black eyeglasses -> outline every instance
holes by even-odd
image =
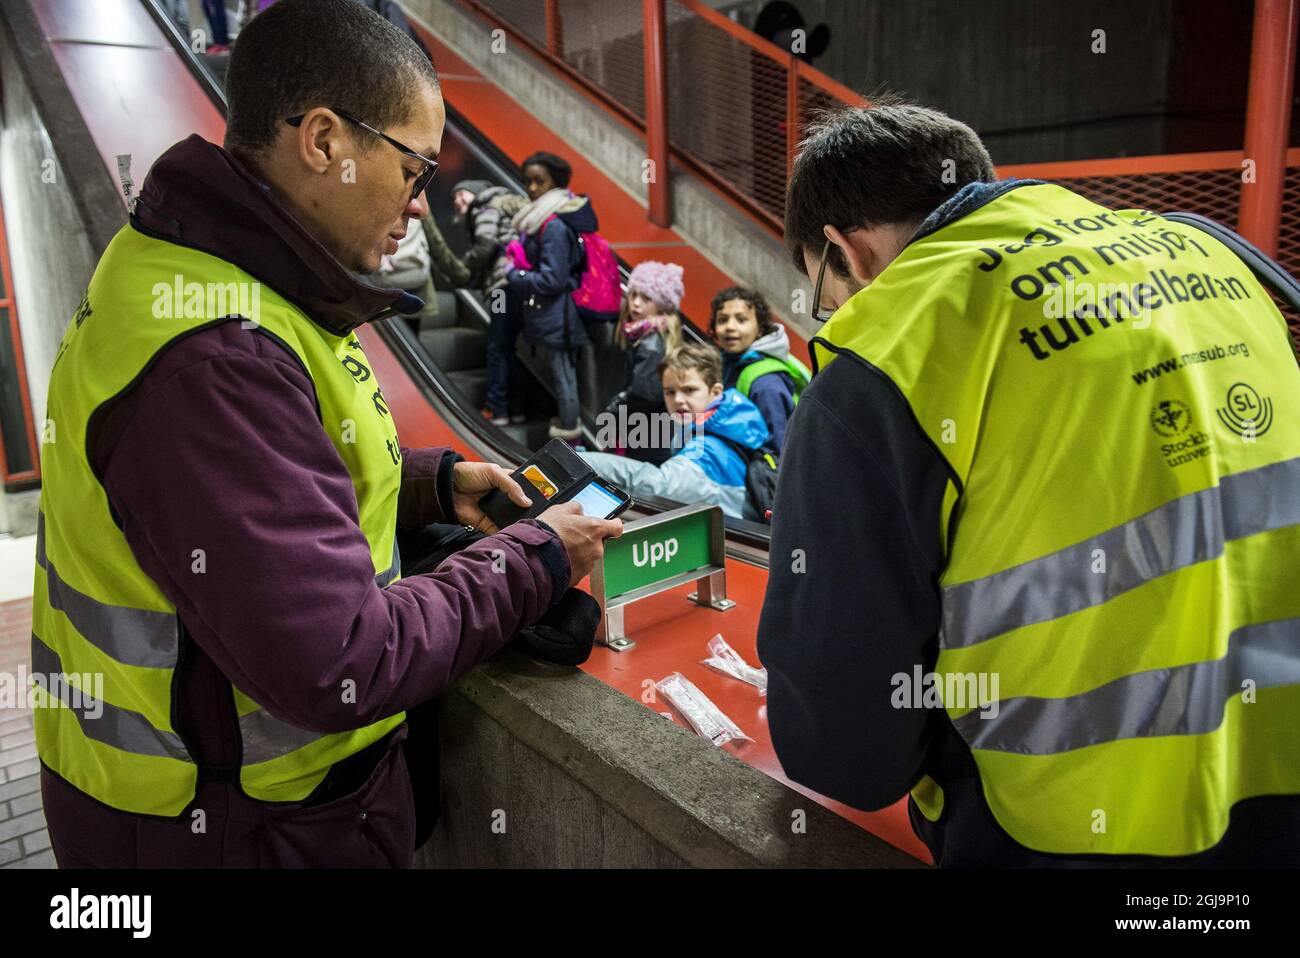
[[[815,322],[820,324],[828,320],[834,310],[826,310],[821,307],[821,294],[831,241],[828,239],[825,244],[821,255],[820,264],[813,292],[812,305],[810,312],[810,318]]]
[[[421,172],[414,178],[411,199],[417,198],[425,189],[433,177],[438,167],[438,162],[420,154],[341,109],[330,107],[334,113],[385,141],[404,155],[416,160],[422,164]],[[302,114],[286,119],[288,125],[299,127],[306,114]]]
[[[810,317],[814,322],[825,323],[835,311],[834,309],[825,309],[821,307],[821,294],[832,241],[828,237],[822,252],[810,310]],[[862,228],[857,226],[852,226],[840,229],[840,232],[846,234]]]

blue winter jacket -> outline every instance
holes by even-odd
[[[745,459],[720,436],[750,450],[762,448],[768,438],[768,429],[757,406],[734,389],[728,389],[708,407],[714,413],[704,422],[702,435],[696,434],[666,462],[659,466],[625,457],[604,453],[580,453],[601,477],[617,485],[634,498],[652,496],[688,503],[708,502],[720,505],[726,515],[738,518],[755,518],[752,508],[747,509],[745,482],[748,465]]]
[[[557,350],[578,348],[590,342],[571,293],[579,287],[585,254],[578,240],[578,233],[596,232],[599,223],[588,198],[580,197],[584,202],[577,210],[559,213],[538,231],[523,238],[524,251],[535,268],[530,270],[512,270],[507,276],[507,286],[519,298],[525,342]]]

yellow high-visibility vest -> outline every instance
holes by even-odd
[[[1203,852],[1223,838],[1233,803],[1255,796],[1300,794],[1300,377],[1283,318],[1245,264],[1209,235],[1145,211],[1105,209],[1057,185],[1025,185],[909,244],[878,278],[837,311],[810,346],[819,365],[849,350],[892,379],[951,472],[943,506],[942,626],[933,686],[976,763],[989,809],[1008,835],[1030,849],[1046,853],[1179,856]],[[931,822],[943,815],[942,788],[927,776],[912,795]]]
[[[395,518],[402,469],[394,424],[374,398],[378,386],[355,334],[335,336],[241,269],[214,256],[151,237],[128,225],[116,235],[99,263],[82,304],[65,333],[50,379],[47,426],[41,447],[43,476],[33,603],[33,674],[42,677],[34,691],[36,740],[40,760],[74,786],[109,806],[134,813],[177,817],[194,798],[198,767],[172,723],[174,678],[181,634],[176,608],[139,565],[112,516],[106,494],[88,459],[87,426],[97,409],[132,386],[160,353],[179,338],[237,315],[294,353],[313,382],[323,427],[353,477],[361,527],[370,545],[377,580],[382,586],[399,576]],[[237,687],[233,690],[243,753],[239,782],[246,795],[262,801],[289,802],[305,799],[335,763],[376,742],[405,719],[402,712],[349,732],[324,733],[298,728],[275,717]],[[82,693],[99,696],[92,715],[57,703],[74,705]],[[92,675],[94,688],[79,687]]]

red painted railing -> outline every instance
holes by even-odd
[[[778,236],[782,229],[786,186],[800,135],[819,110],[867,103],[860,95],[696,0],[659,0],[598,4],[583,0],[459,0],[555,66],[616,115],[647,137],[647,158],[654,160],[655,180],[648,185],[652,221],[667,225],[669,187],[665,154],[706,179]],[[1299,0],[1257,0],[1244,150],[1002,166],[998,174],[1056,180],[1106,205],[1200,212],[1239,230],[1257,246],[1274,254],[1289,271],[1300,276],[1300,150],[1287,150]]]

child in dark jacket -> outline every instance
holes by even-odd
[[[625,352],[626,385],[607,405],[606,411],[615,423],[620,422],[620,409],[625,408],[621,421],[634,425],[639,417],[648,425],[641,431],[633,425],[620,445],[631,458],[656,464],[664,463],[672,454],[672,447],[656,441],[662,430],[653,428],[654,417],[665,414],[660,372],[660,365],[666,355],[681,345],[681,323],[678,311],[684,293],[683,268],[677,264],[648,261],[635,266],[629,277],[615,334],[615,344]]]
[[[712,300],[710,314],[710,331],[723,352],[723,383],[728,388],[735,388],[758,406],[769,429],[770,438],[765,448],[779,454],[783,445],[787,423],[800,393],[810,380],[810,372],[799,360],[790,355],[789,340],[783,325],[772,320],[769,306],[763,296],[755,290],[739,287],[730,287],[719,292]]]
[[[557,186],[539,196],[520,211],[513,221],[523,240],[517,262],[528,263],[528,268],[512,269],[507,276],[507,289],[517,298],[525,342],[548,348],[552,385],[559,412],[558,421],[551,425],[549,436],[572,442],[581,437],[580,412],[577,369],[580,351],[590,340],[571,294],[579,287],[585,255],[578,235],[597,231],[598,221],[587,196],[576,195]]]

